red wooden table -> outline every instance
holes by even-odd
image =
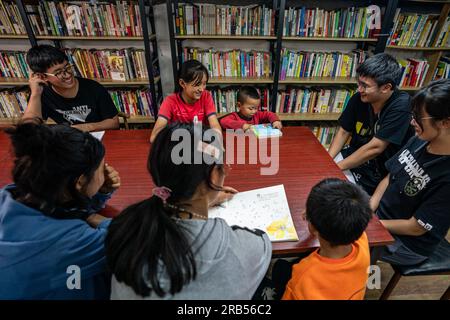
[[[275,175],[260,175],[260,168],[266,166],[259,164],[232,164],[232,169],[225,183],[242,191],[282,184],[284,185],[290,209],[299,238],[298,242],[289,242],[273,243],[273,255],[293,255],[316,248],[319,244],[316,238],[309,234],[306,221],[301,219],[301,214],[304,209],[307,197],[312,187],[321,180],[328,177],[346,178],[308,128],[304,127],[285,127],[283,131],[283,136],[280,140],[279,151],[279,172]],[[148,141],[150,134],[150,129],[149,130],[108,131],[102,141],[106,147],[106,161],[119,171],[122,181],[122,186],[114,195],[104,211],[106,215],[113,216],[117,214],[128,205],[150,196],[153,184],[146,168],[146,163],[150,145]],[[379,246],[393,243],[393,238],[381,224],[375,215],[366,230],[370,246]],[[11,181],[10,176],[11,161],[9,156],[6,160],[4,155],[0,164],[0,186]],[[1,133],[0,138],[0,157],[7,149],[6,137]]]

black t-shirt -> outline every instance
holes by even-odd
[[[118,112],[107,90],[100,84],[93,80],[77,77],[79,84],[79,88],[77,94],[74,98],[65,98],[56,93],[50,86],[45,86],[41,97],[42,109],[42,115],[45,120],[49,117],[59,124],[65,123],[70,125],[84,123],[98,122],[116,116]]]
[[[423,236],[397,236],[409,249],[424,256],[429,256],[440,242],[446,235],[450,226],[450,156],[441,156],[428,153],[425,147],[428,143],[413,136],[404,148],[385,164],[390,174],[389,184],[380,202],[377,214],[381,219],[409,219],[414,216],[417,220],[427,231]]]
[[[375,114],[372,107],[369,103],[361,102],[360,93],[354,94],[349,101],[345,109],[339,119],[339,123],[342,128],[351,134],[351,140],[348,154],[352,153],[370,141],[374,136],[390,143],[384,151],[371,162],[376,167],[384,177],[387,173],[384,166],[385,162],[398,152],[414,133],[413,129],[410,125],[411,120],[410,97],[408,93],[397,90],[395,90],[384,106],[379,114]]]

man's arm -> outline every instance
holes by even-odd
[[[376,189],[370,200],[370,207],[374,213],[377,209],[384,193],[386,190],[389,184],[389,179],[390,175],[388,174],[379,184]]]
[[[335,158],[337,154],[341,151],[346,142],[350,136],[351,133],[340,127],[333,140],[328,152],[333,159]]]
[[[409,219],[403,219],[383,220],[379,220],[383,225],[390,233],[398,235],[417,236],[421,236],[427,232],[418,222],[414,216]]]
[[[118,129],[119,127],[119,120],[118,116],[115,116],[115,117],[108,119],[103,120],[99,122],[86,123],[73,125],[71,126],[73,127],[86,132],[97,131],[101,131],[113,129]]]
[[[29,80],[29,85],[31,93],[26,110],[24,112],[23,118],[35,118],[37,117],[42,118],[42,107],[41,98],[43,90],[43,86],[48,84],[43,80],[36,74],[33,73]]]
[[[156,137],[160,131],[164,129],[167,125],[168,124],[168,120],[163,117],[159,116],[152,130],[150,139],[150,143],[153,143],[156,138]]]
[[[338,167],[342,170],[346,170],[351,169],[357,167],[366,162],[373,159],[384,151],[389,144],[389,142],[373,137],[368,143],[362,146],[349,156],[338,163]]]

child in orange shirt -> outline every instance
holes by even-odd
[[[292,276],[287,285],[282,300],[298,300],[302,299],[315,300],[333,299],[342,300],[356,300],[364,298],[370,260],[370,256],[367,236],[364,231],[373,215],[369,204],[369,197],[360,187],[349,182],[333,178],[323,180],[313,187],[307,200],[306,209],[306,216],[310,233],[318,237],[321,247],[292,267]]]

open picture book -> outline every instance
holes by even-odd
[[[210,218],[218,217],[222,218],[231,226],[235,225],[252,229],[259,229],[265,231],[272,242],[291,241],[298,241],[298,236],[292,218],[288,204],[284,187],[283,185],[277,185],[275,186],[252,190],[250,191],[237,193],[231,200],[211,209],[208,214]]]

